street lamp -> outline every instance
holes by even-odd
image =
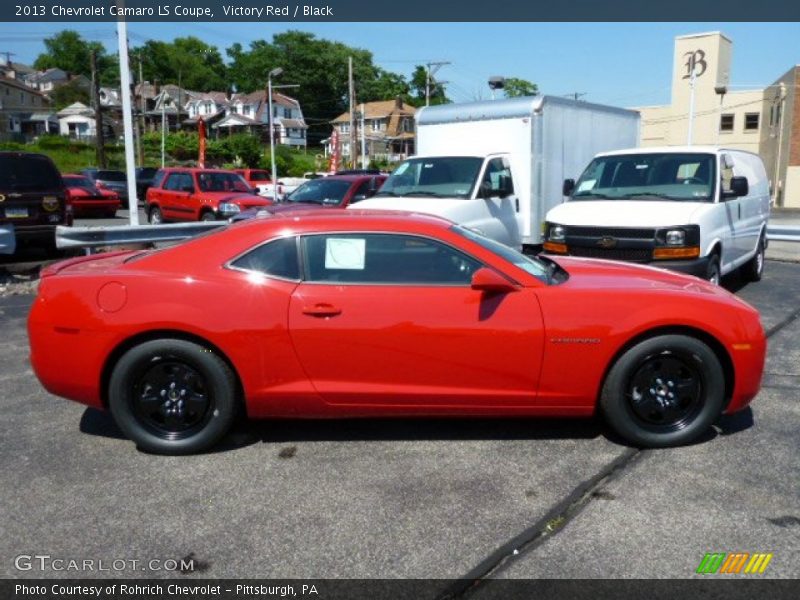
[[[496,99],[495,98],[495,90],[500,89],[504,89],[505,85],[505,78],[501,76],[491,76],[488,81],[488,85],[492,91],[492,100]]]
[[[269,121],[269,135],[270,143],[271,165],[271,175],[272,183],[273,201],[277,202],[277,179],[275,158],[274,139],[273,113],[272,92],[272,78],[280,76],[283,72],[282,68],[278,67],[268,72],[268,99]]]

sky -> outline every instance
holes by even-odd
[[[800,23],[291,23],[208,23],[129,23],[129,38],[132,48],[149,39],[170,40],[179,35],[192,35],[218,47],[225,58],[225,49],[237,41],[246,48],[252,40],[271,39],[274,34],[293,29],[312,32],[319,37],[372,51],[375,64],[408,77],[418,63],[449,61],[437,72],[437,79],[445,82],[448,97],[459,103],[492,97],[486,81],[492,76],[518,77],[536,83],[543,94],[562,95],[581,93],[584,100],[626,107],[665,104],[669,102],[674,36],[720,30],[734,42],[730,89],[751,89],[767,86],[800,61]],[[44,49],[43,39],[67,27],[79,31],[85,39],[101,41],[112,54],[117,50],[116,23],[0,23],[0,52],[14,52],[13,60],[31,64]],[[285,73],[283,80],[290,84],[291,74]]]

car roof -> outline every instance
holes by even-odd
[[[240,174],[233,170],[219,169],[209,168],[187,167],[165,167],[159,170],[166,172],[177,172],[196,173],[200,172],[207,173],[221,173]]]
[[[301,211],[289,211],[256,217],[239,223],[236,227],[257,229],[267,227],[286,225],[290,223],[293,230],[309,232],[314,231],[357,230],[362,228],[391,231],[410,231],[429,228],[447,229],[454,225],[452,221],[435,215],[405,211],[373,209],[353,209],[338,211],[320,208]]]
[[[348,174],[344,175],[332,175],[322,178],[313,179],[308,181],[346,181],[351,182],[360,181],[366,179],[371,179],[377,177],[387,177],[386,175],[376,174]]]

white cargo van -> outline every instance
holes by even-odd
[[[621,150],[598,154],[577,181],[565,179],[562,192],[568,201],[548,211],[544,247],[548,253],[641,262],[696,275],[718,284],[721,276],[741,267],[747,279],[760,280],[763,271],[767,221],[770,207],[769,186],[763,162],[757,155],[736,149],[697,146]]]
[[[417,155],[399,165],[374,197],[350,206],[355,209],[370,208],[406,210],[440,215],[481,232],[485,235],[513,247],[541,246],[543,222],[547,209],[561,201],[561,189],[564,178],[575,177],[597,152],[632,146],[638,143],[639,117],[638,112],[561,98],[545,96],[426,107],[417,112]]]

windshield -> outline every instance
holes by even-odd
[[[107,170],[101,170],[96,173],[95,178],[101,181],[107,181],[126,182],[126,176],[123,172],[119,171]]]
[[[552,278],[551,267],[536,257],[529,257],[505,245],[484,236],[471,229],[458,225],[452,225],[451,230],[468,239],[480,245],[495,254],[546,283],[550,282]]]
[[[427,196],[453,198],[470,198],[483,161],[480,157],[423,157],[410,159],[402,163],[387,179],[376,196]]]
[[[0,190],[35,191],[48,191],[62,189],[63,185],[61,177],[52,164],[46,157],[29,156],[0,156]]]
[[[594,158],[577,182],[571,200],[641,199],[691,201],[712,201],[716,176],[714,155],[697,153],[650,153],[646,154],[615,155]]]
[[[251,188],[241,176],[235,173],[229,172],[200,172],[197,177],[198,183],[200,190],[207,192],[251,192]]]
[[[69,187],[77,187],[88,188],[92,189],[95,187],[92,181],[85,177],[65,176],[64,178],[65,184]]]
[[[306,182],[289,194],[286,199],[288,202],[299,203],[313,203],[323,205],[337,205],[341,204],[351,185],[351,181],[341,180],[336,180],[328,178],[321,178]]]

